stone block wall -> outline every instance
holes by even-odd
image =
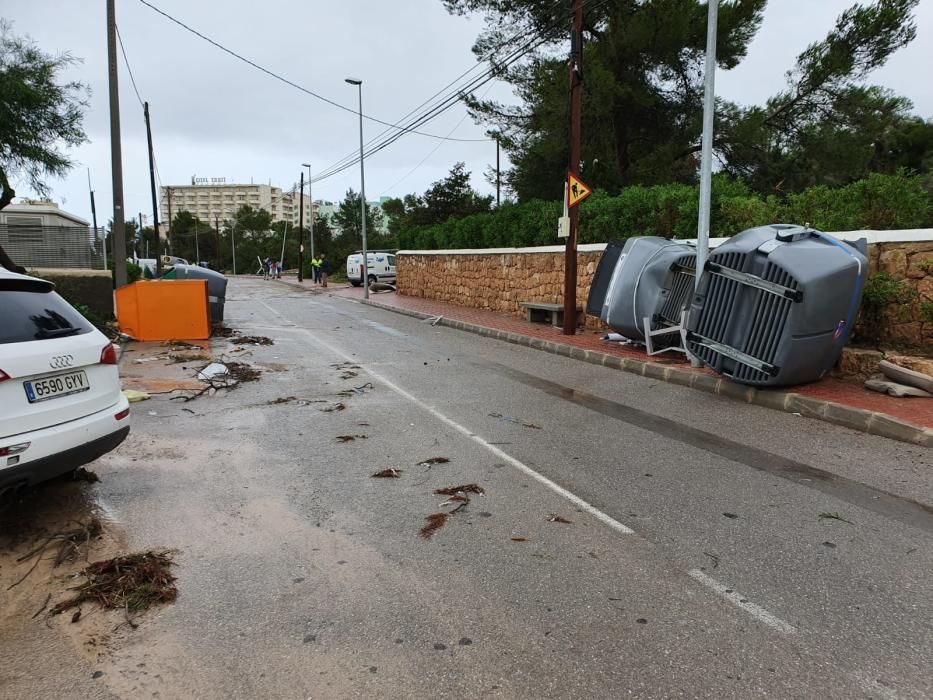
[[[893,278],[904,281],[910,289],[912,298],[908,303],[891,306],[884,311],[883,336],[891,344],[924,350],[933,355],[933,280],[933,241],[912,243],[879,243],[869,248],[871,273],[884,272]]]
[[[505,313],[522,314],[521,302],[530,301],[561,304],[563,298],[564,276],[564,254],[559,252],[510,252],[496,253],[438,255],[403,254],[397,257],[397,285],[399,294],[437,300],[453,304]],[[578,255],[577,274],[577,305],[585,309],[588,293],[602,251],[580,251]],[[598,324],[598,319],[587,318],[587,324]]]
[[[400,294],[436,300],[463,306],[521,315],[520,301],[560,303],[563,296],[564,256],[562,251],[554,247],[539,249],[514,249],[474,253],[463,251],[422,253],[414,251],[400,253],[397,259],[398,290]],[[887,272],[893,278],[904,281],[915,292],[912,304],[892,305],[884,311],[882,344],[918,349],[933,356],[933,323],[926,320],[924,303],[933,304],[933,241],[918,242],[874,243],[869,246],[870,272]],[[585,308],[590,286],[602,251],[596,246],[582,246],[578,254],[577,294],[578,304]],[[587,317],[588,327],[602,327],[598,319]]]

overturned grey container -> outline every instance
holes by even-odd
[[[162,279],[200,279],[207,280],[209,305],[212,324],[218,324],[223,322],[227,279],[223,274],[200,266],[176,264]]]
[[[820,231],[790,224],[775,224],[746,230],[724,243],[711,254],[689,312],[686,335],[688,351],[718,372],[746,385],[783,386],[811,382],[824,376],[835,364],[851,332],[868,272],[867,259],[859,250]]]
[[[627,338],[645,343],[651,355],[663,348],[679,345],[682,312],[690,300],[695,284],[695,248],[687,243],[656,237],[630,237],[625,242],[615,241],[608,244],[596,270],[587,303],[587,313],[598,317],[609,326]]]

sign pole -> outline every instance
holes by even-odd
[[[583,58],[582,41],[582,27],[583,21],[582,0],[572,0],[573,18],[571,34],[570,77],[571,89],[570,120],[571,124],[570,145],[570,161],[569,171],[572,176],[578,172],[581,156],[582,86],[582,62]],[[574,335],[576,331],[577,241],[579,210],[574,205],[570,210],[569,235],[566,240],[565,249],[565,272],[563,330],[563,335]]]

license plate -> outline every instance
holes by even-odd
[[[29,403],[34,403],[69,395],[89,390],[90,386],[84,371],[80,370],[73,372],[52,376],[37,380],[23,382],[24,387]]]

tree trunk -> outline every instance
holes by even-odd
[[[15,192],[9,185],[4,174],[0,172],[3,182],[0,186],[0,211],[10,203],[15,196]],[[13,262],[5,251],[0,245],[0,266],[8,270],[22,274],[26,273],[26,269]]]

